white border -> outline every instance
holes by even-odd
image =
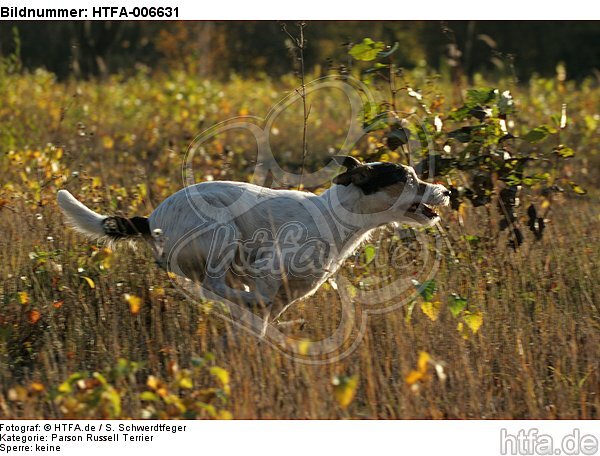
[[[504,0],[500,2],[494,2],[479,0],[428,0],[424,2],[404,2],[396,0],[378,0],[370,2],[363,0],[303,0],[299,2],[269,1],[229,0],[225,2],[188,0],[129,1],[121,0],[107,0],[91,1],[79,0],[39,1],[9,0],[0,6],[10,7],[47,8],[88,8],[104,6],[124,6],[128,8],[148,6],[179,8],[179,20],[277,20],[286,19],[323,20],[457,20],[587,20],[600,19],[600,3],[587,0],[572,0],[568,2],[556,0]],[[153,20],[164,20],[164,18],[156,18]]]

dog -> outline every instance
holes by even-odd
[[[143,239],[151,245],[157,264],[164,269],[196,282],[211,295],[249,307],[267,308],[275,320],[294,302],[312,295],[329,278],[336,273],[343,263],[376,228],[388,224],[420,226],[430,226],[440,221],[435,207],[448,206],[450,193],[443,185],[428,183],[420,179],[412,167],[386,162],[363,163],[351,156],[334,156],[334,161],[346,170],[333,179],[333,186],[319,195],[306,191],[276,190],[247,183],[223,181],[205,182],[187,187],[168,197],[147,217],[126,217],[101,215],[86,207],[65,190],[59,190],[57,198],[59,207],[72,227],[89,238],[110,241]]]

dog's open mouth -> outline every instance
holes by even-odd
[[[434,207],[427,205],[423,203],[414,203],[408,208],[408,212],[414,213],[418,214],[423,215],[429,219],[434,219],[440,216],[439,215],[434,208]]]

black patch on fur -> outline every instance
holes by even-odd
[[[354,157],[345,155],[337,155],[332,157],[333,160],[338,164],[345,167],[349,170],[350,170],[357,167],[357,166],[361,166],[362,164],[359,160]]]
[[[367,195],[375,193],[384,188],[397,183],[407,181],[408,172],[403,166],[391,163],[383,163],[367,164],[353,169],[335,178],[334,183],[345,185],[353,183],[359,187]],[[362,176],[366,175],[368,177],[359,179],[361,180],[352,179],[352,175],[358,172],[360,167]]]
[[[140,235],[147,236],[151,236],[148,218],[144,217],[137,217],[128,218],[117,216],[111,216],[103,220],[102,224],[106,235],[114,239],[118,239]]]

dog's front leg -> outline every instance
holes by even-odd
[[[217,277],[206,276],[202,283],[202,287],[211,292],[225,299],[250,308],[262,308],[270,306],[271,302],[268,297],[255,290],[248,291],[235,289],[228,285],[225,275]]]

